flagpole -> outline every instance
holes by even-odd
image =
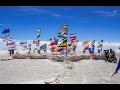
[[[68,30],[67,29],[67,34],[66,41],[67,39],[66,44],[66,58],[68,64],[67,53],[67,43],[68,39],[67,41],[68,34]]]

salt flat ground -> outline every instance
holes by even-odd
[[[54,84],[92,84],[120,84],[120,72],[112,77],[111,79],[111,76],[115,70],[117,65],[117,64],[112,63],[108,63],[103,60],[82,60],[77,62],[73,62],[67,65],[67,64],[59,62],[54,62],[47,59],[15,59],[11,60],[11,58],[9,55],[5,54],[4,55],[0,55],[0,84],[43,84],[46,82],[50,82]],[[68,68],[65,67],[69,66],[73,67],[72,69]],[[54,80],[57,79],[57,81]]]

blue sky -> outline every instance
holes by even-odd
[[[1,10],[0,17],[0,31],[2,32],[5,27],[9,27],[11,30],[11,34],[12,34],[14,39],[17,40],[34,40],[36,37],[38,28],[41,28],[41,40],[49,40],[49,38],[53,37],[57,37],[57,33],[60,32],[60,25],[64,24],[68,24],[69,26],[68,31],[69,29],[69,34],[72,33],[77,33],[77,36],[78,40],[82,41],[87,39],[91,41],[95,39],[95,40],[99,41],[102,39],[106,41],[119,41],[120,33],[120,6],[0,6],[0,12]],[[3,36],[0,32],[0,36],[2,37]]]

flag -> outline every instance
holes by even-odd
[[[2,33],[2,34],[9,33],[10,33],[10,29],[4,29]]]
[[[41,46],[40,49],[41,50],[46,50],[47,48],[47,44],[45,44]]]
[[[102,39],[99,43],[98,41],[98,48],[102,48],[103,44],[103,40]]]
[[[59,43],[59,47],[67,47],[67,40],[63,41],[60,45]]]
[[[21,46],[23,44],[27,44],[27,41],[23,42],[20,42]]]
[[[85,46],[84,50],[89,50],[89,45],[88,45],[86,46]]]
[[[38,34],[37,37],[37,39],[40,38],[40,34]]]
[[[61,48],[56,51],[59,52],[60,52],[64,49],[62,48]]]
[[[9,47],[15,47],[15,43],[13,42],[8,42],[7,45]]]
[[[85,46],[83,45],[88,45],[89,43],[89,41],[87,39],[86,41],[83,41],[82,45]]]
[[[76,38],[76,34],[70,34],[70,38]]]
[[[120,68],[120,58],[115,71],[111,77],[118,73],[118,71]]]
[[[67,37],[67,33],[65,32],[56,33],[58,34],[58,37],[62,38],[66,37],[65,38]]]
[[[70,39],[70,41],[71,43],[78,42],[78,39],[77,41],[74,37],[73,39]]]
[[[90,44],[93,45],[95,44],[95,40],[92,40],[94,41]]]
[[[41,40],[37,39],[33,41],[33,44],[39,44],[41,42],[39,41]]]
[[[68,25],[66,24],[63,25],[59,28],[63,30],[68,28]]]
[[[50,46],[57,45],[59,43],[57,42],[54,42],[50,43]]]

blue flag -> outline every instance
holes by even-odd
[[[45,44],[41,46],[40,49],[41,50],[46,50],[47,48],[47,44]]]
[[[27,40],[26,42],[20,42],[20,44],[27,44]]]
[[[2,33],[2,34],[9,33],[10,33],[10,29],[4,29]]]

